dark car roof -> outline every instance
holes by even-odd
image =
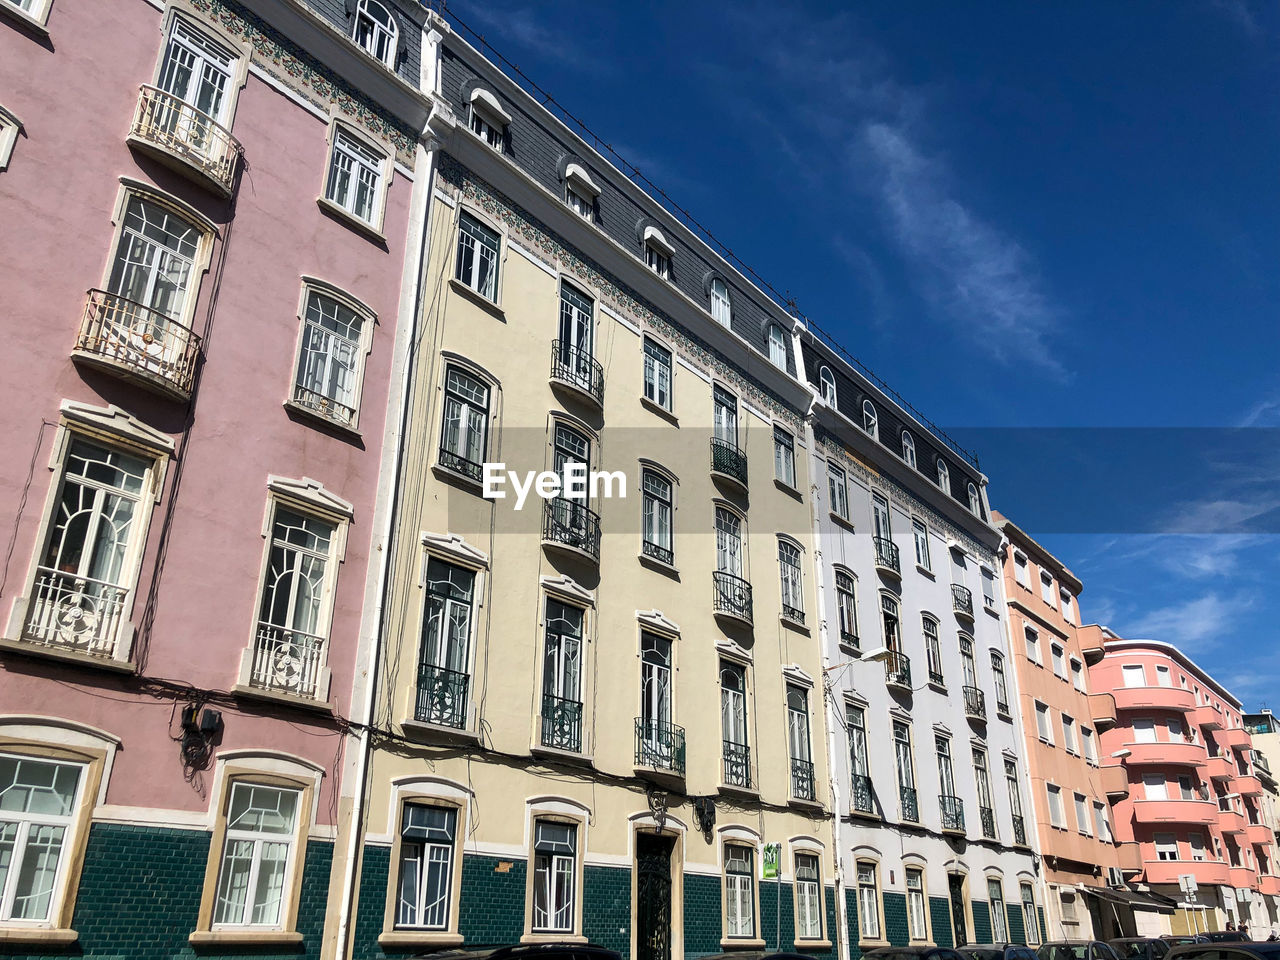
[[[1164,938],[1156,937],[1131,937],[1127,938],[1113,938],[1107,942],[1112,944],[1119,943],[1134,943],[1157,942],[1167,942]]]
[[[1228,951],[1230,956],[1245,953],[1269,960],[1280,957],[1280,942],[1231,941],[1213,942],[1177,945],[1167,956],[1165,960],[1177,960],[1181,957],[1195,957],[1205,954],[1216,956],[1218,951]]]
[[[592,944],[564,943],[540,943],[507,945],[489,948],[448,950],[419,955],[434,960],[622,960],[620,954],[607,948]]]
[[[879,947],[864,953],[864,956],[886,957],[911,955],[925,957],[940,953],[947,954],[953,954],[958,952],[952,948],[933,946],[889,946],[887,947]],[[731,955],[736,958],[737,954]]]

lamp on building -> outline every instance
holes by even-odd
[[[1120,760],[1122,762],[1132,755],[1132,751],[1127,748],[1123,748],[1111,754],[1111,758]]]
[[[897,652],[885,646],[880,646],[860,654],[856,659],[843,661],[836,663],[824,668],[823,672],[827,673],[833,670],[859,662],[881,662],[889,660]]]

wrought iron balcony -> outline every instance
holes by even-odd
[[[941,816],[942,831],[962,832],[965,830],[965,822],[963,804],[963,800],[958,797],[944,794],[939,796]]]
[[[182,173],[196,175],[193,179],[213,188],[223,196],[230,196],[234,187],[236,164],[242,152],[241,144],[230,132],[213,118],[175,96],[151,85],[142,85],[128,140]]]
[[[551,380],[568,386],[598,406],[603,409],[604,380],[603,367],[589,352],[562,340],[555,340],[552,345]]]
[[[990,807],[980,806],[980,816],[982,832],[983,837],[987,839],[997,839],[994,810]]]
[[[858,812],[865,813],[874,813],[874,789],[871,778],[865,775],[855,774],[852,779],[852,791],[853,809]]]
[[[987,716],[985,701],[985,693],[979,688],[965,685],[962,689],[966,716],[971,719],[985,720]]]
[[[417,721],[462,729],[466,724],[469,675],[427,663],[419,664],[415,716]]]
[[[953,583],[951,588],[953,608],[954,612],[971,620],[974,618],[974,612],[971,591],[964,585]]]
[[[339,402],[325,395],[300,384],[295,384],[293,403],[339,425],[350,427],[355,423],[356,411],[354,407]]]
[[[723,740],[723,770],[724,784],[749,789],[752,785],[752,780],[750,762],[750,749],[748,745],[727,740]]]
[[[800,759],[791,758],[791,794],[794,799],[806,801],[813,801],[815,797],[814,766],[812,762]]]
[[[641,717],[635,720],[636,747],[635,762],[638,766],[670,771],[681,775],[685,774],[685,761],[686,749],[684,728],[670,723]]]
[[[714,614],[727,616],[751,624],[753,620],[752,586],[747,580],[724,571],[713,571],[714,591]]]
[[[799,608],[790,606],[783,602],[782,607],[782,616],[786,619],[798,624],[804,624],[805,620],[805,614],[803,610]]]
[[[23,640],[55,649],[73,651],[112,660],[117,655],[129,590],[108,582],[61,572],[48,567],[37,567],[22,633]]]
[[[544,693],[542,705],[541,724],[541,744],[546,747],[577,753],[582,750],[582,702],[565,699]]]
[[[439,464],[446,469],[462,475],[478,483],[482,481],[483,471],[483,464],[468,459],[457,453],[448,449],[442,444],[439,450]]]
[[[920,819],[919,815],[918,796],[915,788],[900,785],[899,789],[902,820],[914,823],[918,823]]]
[[[600,556],[601,534],[599,516],[581,502],[561,497],[545,500],[542,540],[546,543],[569,548],[585,554],[598,563]]]
[[[996,703],[996,710],[998,714],[1007,717],[1011,716],[1010,707],[1007,701],[997,698]]]
[[[73,354],[82,361],[105,369],[171,397],[184,400],[190,397],[200,350],[200,338],[190,329],[163,313],[116,294],[96,289],[88,291],[85,310]]]
[[[882,537],[873,537],[875,552],[875,563],[877,568],[900,577],[900,569],[899,548],[891,539]]]
[[[928,676],[929,682],[941,686],[945,686],[945,679],[944,675],[941,671],[930,666],[928,670]]]
[[[315,698],[324,661],[326,639],[320,636],[259,621],[255,640],[250,677],[250,686],[306,698]]]
[[[737,445],[729,441],[714,436],[711,440],[711,473],[731,479],[745,489],[748,483],[747,456]]]
[[[1026,846],[1027,842],[1027,838],[1024,818],[1020,815],[1014,814],[1012,818],[1013,834],[1014,844],[1018,846]]]
[[[912,680],[910,658],[904,654],[896,651],[892,651],[886,656],[885,663],[886,683],[890,686],[894,686],[908,690],[912,689]]]
[[[650,557],[662,563],[670,566],[674,564],[674,552],[669,548],[661,546],[646,539],[642,540],[642,551],[644,556]]]

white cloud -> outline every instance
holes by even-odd
[[[1240,425],[1246,427],[1257,427],[1280,426],[1280,397],[1264,398],[1252,405],[1242,418]]]
[[[1231,635],[1234,622],[1252,605],[1252,599],[1247,594],[1238,594],[1228,597],[1216,592],[1210,592],[1196,598],[1146,612],[1119,629],[1122,636],[1163,641],[1174,644],[1190,655],[1205,651]]]

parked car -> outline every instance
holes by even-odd
[[[1036,960],[1036,955],[1034,950],[1024,945],[1004,943],[1002,944],[978,944],[966,945],[957,949],[966,960]]]
[[[1187,944],[1208,942],[1206,938],[1200,935],[1174,935],[1169,934],[1162,935],[1160,939],[1168,943],[1172,946]]]
[[[1108,941],[1122,960],[1163,960],[1173,945],[1168,940],[1161,938],[1116,938]]]
[[[1167,960],[1280,960],[1280,942],[1223,941],[1179,945],[1171,950]]]
[[[1223,942],[1249,942],[1245,935],[1238,931],[1208,931],[1201,935],[1205,938],[1202,942],[1218,943]]]
[[[962,954],[951,948],[914,946],[896,947],[879,947],[864,953],[863,957],[873,957],[877,960],[967,960]]]
[[[1048,942],[1039,947],[1037,951],[1038,960],[1120,960],[1115,950],[1107,942],[1092,940],[1064,940]]]
[[[621,955],[616,952],[600,946],[589,944],[553,943],[517,944],[493,948],[448,950],[418,955],[433,960],[622,960]]]

